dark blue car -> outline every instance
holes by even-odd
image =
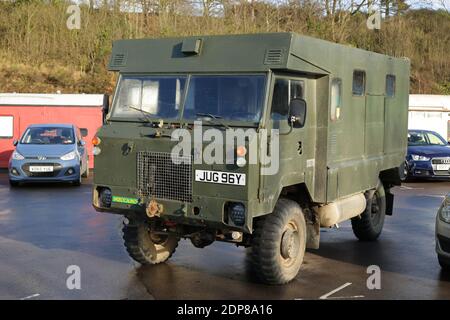
[[[408,147],[406,160],[403,169],[403,179],[405,180],[409,178],[431,178],[435,179],[450,178],[450,148],[449,143],[436,132],[425,130],[408,130]]]

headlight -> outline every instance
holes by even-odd
[[[70,160],[74,160],[77,156],[76,152],[75,151],[71,151],[73,152],[70,152],[60,157],[61,160],[69,161]]]
[[[440,213],[439,215],[441,220],[447,223],[450,223],[450,205],[449,201],[446,201],[440,211]]]
[[[243,226],[245,223],[245,213],[246,213],[244,204],[240,203],[229,203],[228,206],[228,215],[236,226]]]
[[[15,160],[22,160],[26,158],[19,153],[20,152],[14,151],[12,155],[12,159]]]
[[[411,156],[414,161],[429,161],[430,159],[430,158],[425,156],[412,154]]]

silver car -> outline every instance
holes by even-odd
[[[87,135],[87,130],[78,128],[71,124],[40,124],[36,125],[30,125],[25,131],[20,140],[13,143],[17,147],[12,154],[9,163],[9,180],[11,186],[16,186],[22,182],[70,182],[76,185],[80,185],[82,176],[87,177],[89,173],[89,168],[88,157],[85,142],[82,138]]]
[[[444,200],[441,206],[438,211],[436,219],[436,250],[438,257],[439,262],[441,266],[445,270],[450,271],[450,192]]]

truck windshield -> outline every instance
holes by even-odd
[[[183,118],[187,120],[200,120],[206,117],[222,121],[243,121],[258,122],[261,117],[263,107],[265,87],[265,75],[192,75],[189,82],[189,88],[186,88],[187,76],[122,76],[118,85],[112,113],[112,117],[133,118],[140,117],[160,119],[179,119],[181,115],[182,104],[185,90],[187,90],[186,99],[184,105]]]
[[[131,77],[123,76],[119,82],[114,104],[112,115],[116,117],[136,117],[144,114],[151,117],[169,119],[175,119],[179,117],[184,89],[186,81],[186,76],[147,76]]]
[[[184,109],[184,119],[202,119],[206,114],[224,120],[258,122],[261,116],[264,97],[265,75],[193,75],[190,80],[187,96]]]

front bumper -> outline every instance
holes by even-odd
[[[447,223],[443,221],[439,218],[439,212],[436,219],[436,250],[437,254],[441,256],[450,260],[450,223]]]
[[[432,159],[428,161],[417,161],[411,160],[407,161],[408,165],[408,172],[410,177],[420,178],[433,179],[450,179],[450,170],[437,170],[437,164],[432,162],[438,161],[436,159]]]
[[[80,174],[80,164],[78,159],[65,161],[58,158],[57,159],[51,158],[53,159],[41,160],[33,159],[15,160],[11,159],[9,163],[9,180],[16,182],[65,182],[77,180]],[[53,166],[53,172],[30,172],[30,166]],[[72,169],[72,173],[68,172]]]
[[[109,186],[93,185],[93,206],[96,211],[113,213],[125,215],[137,215],[143,217],[147,215],[147,207],[150,201],[154,200],[161,206],[162,210],[157,216],[162,219],[167,220],[181,224],[210,228],[236,230],[251,233],[252,225],[251,212],[256,204],[256,202],[214,197],[200,196],[193,195],[191,203],[185,202],[162,199],[157,199],[143,198],[138,196],[136,190],[125,187],[117,186]],[[246,209],[245,225],[235,225],[231,219],[227,215],[226,205],[231,202],[238,202],[243,204]],[[114,200],[115,195],[121,198],[129,198],[138,200],[136,204],[121,203],[112,201],[110,207],[104,207],[99,199],[100,193],[102,188],[107,188],[111,190],[111,195]]]

